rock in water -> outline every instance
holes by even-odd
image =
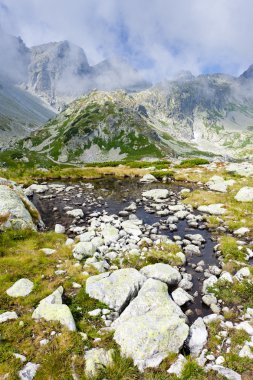
[[[166,356],[170,353],[178,353],[187,337],[188,336],[189,328],[186,322],[186,317],[179,307],[172,300],[168,294],[168,288],[166,284],[160,281],[152,279],[148,279],[140,290],[138,295],[123,312],[118,319],[113,322],[112,326],[115,330],[114,338],[121,348],[121,352],[127,357],[131,357],[141,371],[148,367],[157,367]]]
[[[253,201],[253,188],[251,187],[242,187],[235,196],[235,198],[237,201],[244,202],[249,202]]]
[[[190,301],[193,301],[193,297],[189,294],[183,289],[181,288],[177,288],[177,289],[173,291],[171,295],[173,299],[176,303],[177,305],[182,306],[186,303]]]
[[[169,195],[169,191],[166,189],[151,189],[153,190],[149,190],[142,193],[142,196],[146,198],[157,200],[158,199],[164,199],[168,198]]]
[[[135,236],[133,237],[137,237],[141,235],[142,233],[139,227],[133,222],[129,220],[125,221],[123,221],[122,224],[123,229],[129,234]]]
[[[136,296],[139,290],[145,281],[147,279],[134,268],[127,268],[125,269],[119,269],[112,273],[108,272],[98,275],[89,277],[86,282],[86,291],[89,296],[107,304],[111,308],[117,311],[122,311],[132,298]]]
[[[175,268],[167,264],[160,263],[156,263],[156,264],[146,266],[141,269],[140,272],[141,273],[148,278],[151,278],[159,280],[168,284],[169,285],[177,285],[180,281],[182,277],[181,276],[180,272]]]
[[[64,234],[66,229],[65,228],[64,226],[60,224],[56,224],[55,227],[55,232],[60,234]]]
[[[32,282],[28,279],[22,278],[14,283],[6,292],[10,297],[24,297],[30,294],[33,288],[33,282]]]
[[[192,356],[196,357],[199,356],[204,347],[207,342],[208,335],[206,327],[204,322],[202,318],[200,316],[192,325],[190,328],[189,341],[189,348]]]

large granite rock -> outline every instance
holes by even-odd
[[[67,305],[62,304],[62,299],[63,289],[64,288],[60,287],[50,295],[42,300],[40,302],[38,306],[33,313],[32,318],[37,319],[44,319],[48,321],[57,321],[68,328],[69,330],[74,331],[76,330],[75,322],[72,315],[71,311]]]
[[[36,224],[43,224],[41,220],[38,212],[35,207],[18,187],[14,184],[10,184],[7,180],[1,179],[0,182],[0,229],[7,229],[9,228],[18,230],[19,229],[31,229],[36,230]]]
[[[113,322],[112,326],[115,330],[114,338],[121,348],[122,354],[133,359],[135,364],[142,371],[147,367],[157,367],[168,354],[173,352],[178,353],[187,337],[190,329],[186,323],[186,318],[179,306],[174,303],[168,294],[168,288],[166,284],[160,281],[152,279],[148,279],[140,290],[138,295],[123,312],[118,319]]]
[[[161,263],[157,263],[155,264],[146,266],[141,269],[140,272],[148,278],[151,278],[159,280],[168,284],[169,285],[176,285],[180,282],[182,277],[181,276],[180,272],[175,268],[167,264]]]
[[[139,290],[143,284],[147,279],[134,268],[118,269],[117,271],[111,273],[109,272],[103,273],[99,275],[93,276],[88,278],[86,282],[86,291],[90,297],[97,299],[107,304],[111,308],[117,311],[122,311],[132,298],[136,296]]]
[[[242,187],[235,196],[235,199],[240,202],[252,202],[253,200],[253,188],[251,187]]]

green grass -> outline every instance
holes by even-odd
[[[191,168],[196,166],[209,164],[210,162],[209,160],[201,158],[192,158],[194,159],[190,159],[184,160],[179,164],[174,167],[178,168]]]
[[[145,266],[152,264],[159,263],[166,263],[174,266],[178,266],[182,265],[182,261],[176,254],[181,251],[180,247],[176,244],[160,243],[158,246],[150,248],[145,254],[145,257],[143,258],[137,255],[126,255],[123,261],[123,267],[133,267],[139,270]],[[116,259],[114,264],[119,265],[118,260]]]
[[[161,180],[164,177],[168,177],[173,178],[174,176],[174,172],[170,170],[154,170],[156,171],[152,171],[152,175],[154,175],[157,179]]]
[[[223,236],[220,240],[220,250],[221,252],[225,262],[227,262],[230,260],[237,260],[243,262],[245,262],[245,250],[243,249],[239,250],[237,244],[236,239],[230,236]]]
[[[240,282],[235,280],[232,285],[229,281],[218,281],[214,286],[210,288],[210,291],[215,294],[218,299],[222,299],[227,306],[232,307],[238,305],[242,305],[245,310],[249,307],[253,308],[253,300],[252,296],[253,292],[253,283],[250,281],[245,279]]]

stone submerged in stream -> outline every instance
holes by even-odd
[[[124,269],[120,269],[113,272],[109,272],[103,273],[99,275],[89,277],[86,282],[86,292],[89,296],[107,304],[111,308],[117,311],[121,311],[128,303],[132,298],[136,296],[139,290],[143,284],[146,280],[146,278],[134,268],[128,268]]]
[[[157,367],[169,353],[178,353],[187,337],[188,336],[189,328],[186,322],[186,317],[178,305],[174,303],[168,294],[168,288],[166,284],[160,281],[152,279],[148,279],[142,287],[137,296],[122,313],[119,318],[114,321],[112,326],[115,330],[114,338],[120,346],[122,354],[127,357],[131,357],[141,372],[148,367]]]

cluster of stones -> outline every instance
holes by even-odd
[[[246,342],[238,355],[252,358],[253,330],[250,321],[253,316],[253,310],[248,308],[247,313],[241,315],[241,322],[235,323],[225,321],[220,312],[225,312],[222,302],[209,292],[209,288],[220,281],[240,281],[251,276],[247,267],[241,269],[233,276],[228,272],[222,271],[222,262],[218,244],[215,249],[221,264],[207,267],[203,259],[191,266],[196,272],[203,274],[202,299],[203,303],[210,307],[213,313],[203,318],[199,317],[190,327],[188,320],[191,310],[182,311],[181,307],[188,307],[197,295],[196,291],[193,295],[188,293],[193,287],[192,276],[188,274],[184,265],[191,256],[202,256],[205,240],[200,233],[187,234],[183,237],[176,235],[179,221],[186,220],[189,228],[206,229],[204,216],[194,213],[192,207],[182,204],[176,194],[166,189],[154,189],[143,192],[142,197],[126,207],[116,215],[108,215],[106,211],[92,213],[88,222],[89,226],[78,226],[83,220],[84,214],[82,208],[66,207],[65,211],[68,216],[74,218],[69,230],[77,235],[76,239],[67,239],[66,244],[73,246],[73,257],[78,261],[77,265],[83,264],[87,274],[90,267],[94,268],[101,274],[88,277],[86,284],[86,291],[90,296],[107,304],[108,309],[97,309],[90,312],[90,316],[101,316],[107,329],[114,331],[114,339],[119,344],[122,354],[132,358],[141,371],[148,367],[157,367],[170,352],[179,353],[184,343],[188,345],[191,354],[206,371],[212,369],[229,379],[241,379],[240,375],[225,367],[223,357],[208,353],[205,347],[208,337],[207,327],[210,322],[219,320],[222,328],[221,335],[228,351],[230,346],[229,329],[243,329],[250,335],[251,341]],[[69,307],[62,302],[63,288],[59,287],[51,295],[40,301],[33,313],[32,318],[58,321],[71,330],[77,329]],[[140,271],[133,268],[122,268],[125,259],[132,255],[137,256],[144,260],[149,251],[157,247],[162,242],[169,244],[175,243],[182,249],[176,255],[181,262],[179,269],[163,263],[144,266]],[[94,375],[99,366],[109,364],[112,360],[112,350],[95,349],[85,351],[86,375]],[[33,291],[33,283],[28,279],[21,279],[6,291],[10,297],[25,297]],[[32,186],[25,191],[28,196],[35,192],[43,195],[50,188],[59,193],[63,191],[70,192],[74,188],[61,185],[42,184]],[[143,207],[147,213],[154,213],[162,219],[153,225],[144,224],[135,214],[139,206]],[[20,379],[33,378],[39,365],[28,362],[19,374]],[[175,363],[168,369],[168,373],[180,375],[186,360],[180,353]],[[213,187],[217,182],[220,187],[212,190],[224,192],[231,183],[221,184],[222,180],[216,178],[208,184]],[[6,312],[0,315],[0,323],[19,318],[15,312]],[[210,213],[221,214],[222,205],[211,205],[211,210],[201,210]],[[57,223],[54,230],[59,233],[65,233],[65,227]],[[165,229],[175,233],[172,240],[162,233]],[[45,248],[44,253],[49,255],[55,253],[53,249]],[[103,198],[96,201],[98,206],[103,205]],[[246,231],[239,231],[236,235],[241,236]],[[53,197],[51,194],[39,196]],[[183,188],[182,193],[189,190]],[[62,274],[60,269],[57,274]]]

